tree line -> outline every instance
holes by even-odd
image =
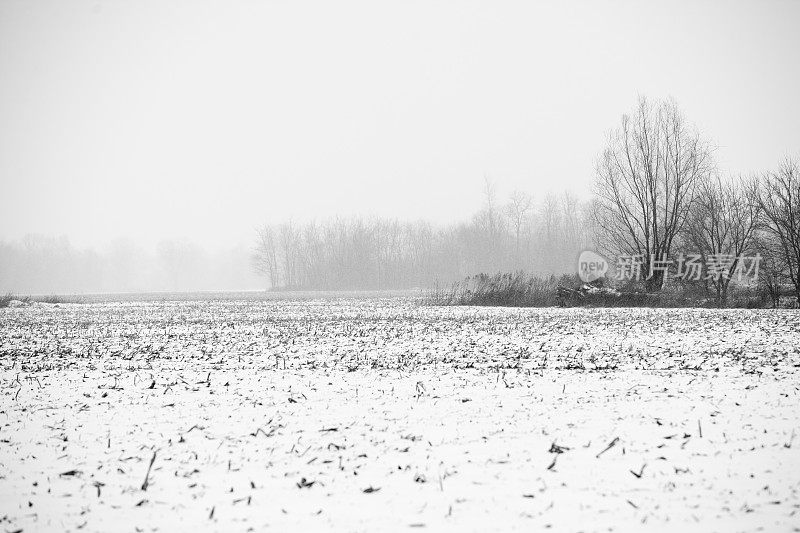
[[[340,218],[302,223],[289,221],[275,225],[264,225],[258,229],[253,261],[254,269],[265,277],[270,287],[284,289],[342,290],[347,289],[397,289],[421,287],[458,280],[478,272],[525,270],[545,274],[555,274],[574,270],[575,258],[588,244],[586,227],[590,206],[568,193],[547,195],[539,201],[524,192],[516,191],[505,201],[499,200],[494,183],[485,179],[483,207],[467,221],[439,227],[425,221],[401,221],[385,218]]]
[[[221,290],[257,289],[262,281],[250,269],[250,249],[244,245],[216,250],[210,250],[190,241],[180,240],[162,240],[152,248],[145,248],[128,239],[117,239],[100,248],[78,248],[65,237],[30,234],[16,241],[0,241],[0,293],[15,292],[23,295],[34,294],[52,294],[121,292]]]

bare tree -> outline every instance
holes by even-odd
[[[493,237],[497,230],[498,223],[496,209],[496,184],[491,180],[489,176],[484,176],[485,213],[487,230],[490,236]]]
[[[794,289],[799,304],[800,302],[800,164],[797,159],[787,158],[779,167],[777,171],[768,173],[762,177],[758,198],[760,206],[763,211],[764,230],[774,241],[775,245],[779,251],[786,273]]]
[[[484,176],[484,206],[473,218],[473,226],[476,231],[474,235],[462,235],[468,238],[466,244],[473,248],[466,254],[476,260],[478,271],[498,271],[503,263],[504,255],[503,238],[507,236],[504,226],[505,222],[498,210],[496,196],[496,186],[489,177]],[[478,237],[472,243],[470,237]]]
[[[770,232],[760,229],[756,234],[756,245],[757,252],[761,258],[758,280],[760,287],[768,297],[773,308],[779,307],[781,297],[784,291],[784,287],[789,283],[788,270],[782,249],[778,241]]]
[[[298,288],[299,284],[299,276],[298,267],[300,266],[301,238],[300,230],[295,225],[292,220],[279,225],[278,232],[279,240],[283,254],[282,253],[283,273],[283,286],[286,288]]]
[[[540,206],[539,245],[538,255],[540,256],[543,269],[549,273],[554,273],[557,269],[558,261],[556,257],[556,251],[558,247],[559,235],[559,231],[562,226],[561,213],[559,209],[559,199],[555,194],[549,193],[545,197]]]
[[[685,232],[687,244],[691,245],[701,256],[705,265],[713,265],[713,272],[706,273],[706,278],[715,290],[718,303],[723,304],[727,301],[728,289],[731,281],[740,270],[746,268],[743,263],[745,254],[755,253],[756,246],[756,232],[760,209],[757,196],[757,183],[753,180],[746,180],[741,177],[724,181],[717,176],[702,181],[698,187],[696,197],[691,207]]]
[[[641,262],[638,271],[649,291],[658,291],[663,285],[664,271],[653,267],[652,260],[666,259],[687,217],[698,182],[711,174],[713,163],[709,147],[687,123],[672,100],[653,105],[642,97],[633,116],[623,115],[621,126],[610,134],[608,144],[597,165],[595,215],[598,247],[612,256],[624,255],[637,256]]]
[[[276,241],[273,228],[267,225],[256,229],[257,237],[256,243],[252,258],[253,269],[258,273],[268,278],[270,287],[276,288],[280,285]]]
[[[522,231],[529,218],[530,213],[533,207],[533,201],[530,195],[521,191],[514,191],[511,195],[510,200],[506,208],[506,212],[514,232],[515,251],[514,260],[516,269],[521,268],[520,253],[520,239]]]

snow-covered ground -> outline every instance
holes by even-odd
[[[311,300],[97,303],[77,305],[46,305],[0,310],[0,529],[7,531],[343,530],[568,530],[798,531],[800,520],[800,314],[787,310],[506,309],[425,307],[408,298],[331,298]]]

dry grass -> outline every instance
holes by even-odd
[[[481,274],[468,278],[461,282],[457,282],[446,288],[437,287],[430,293],[428,301],[434,305],[471,305],[492,306],[543,307],[554,306],[558,304],[557,290],[559,285],[559,280],[553,276],[549,278],[542,278],[527,275],[521,272],[515,273],[502,273],[493,275]]]
[[[0,308],[5,308],[9,306],[12,301],[17,300],[22,301],[27,303],[31,300],[26,297],[22,297],[9,292],[4,295],[0,295]]]
[[[84,303],[84,299],[78,296],[64,296],[56,295],[34,296],[22,296],[10,292],[0,296],[0,308],[5,308],[9,307],[12,301],[18,301],[28,305],[34,302],[50,304],[73,304]]]
[[[770,299],[762,290],[731,287],[727,302],[720,304],[712,293],[706,291],[701,287],[676,285],[668,287],[657,293],[649,293],[632,285],[610,290],[578,291],[584,286],[576,276],[539,277],[520,272],[515,273],[479,274],[446,287],[438,286],[428,293],[427,302],[432,305],[460,305],[526,307],[594,307],[715,308],[719,307],[752,309],[772,307]]]

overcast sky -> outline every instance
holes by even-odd
[[[690,121],[718,146],[717,158],[724,171],[751,172],[774,167],[785,154],[800,154],[800,2],[452,2],[226,1],[0,1],[0,239],[18,238],[27,233],[64,234],[79,245],[99,245],[121,235],[149,244],[163,238],[188,238],[209,246],[250,242],[253,227],[261,222],[359,213],[448,221],[463,219],[480,206],[482,176],[494,178],[503,196],[518,187],[537,194],[566,188],[585,195],[606,135],[635,104],[637,96],[674,97]]]

